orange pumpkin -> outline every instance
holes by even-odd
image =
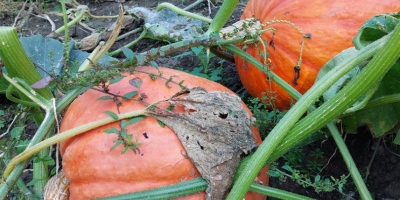
[[[400,4],[398,0],[312,0],[250,0],[245,8],[241,19],[254,18],[260,19],[261,24],[274,20],[287,20],[293,23],[297,26],[305,33],[311,33],[311,39],[306,39],[300,69],[300,76],[297,80],[297,85],[294,84],[295,73],[294,68],[299,60],[301,47],[301,43],[304,39],[302,34],[290,25],[283,23],[275,23],[264,28],[275,28],[276,32],[273,40],[275,49],[270,46],[268,48],[273,72],[296,89],[303,94],[312,86],[320,69],[327,61],[340,52],[345,49],[353,46],[352,39],[364,22],[378,14],[400,11]],[[247,91],[254,97],[258,97],[262,100],[262,94],[268,90],[273,92],[277,97],[275,100],[276,109],[285,110],[289,108],[294,99],[274,82],[270,85],[266,75],[253,66],[248,63],[244,66],[245,60],[235,55],[236,66],[242,82]],[[262,62],[256,47],[250,46],[245,51]],[[270,31],[262,33],[262,40],[270,42],[272,35]]]
[[[117,134],[107,134],[103,131],[112,127],[118,128],[118,122],[111,123],[84,133],[64,141],[60,144],[60,150],[63,157],[63,170],[70,184],[70,199],[83,199],[110,196],[165,186],[193,179],[200,176],[195,166],[185,155],[185,151],[174,131],[167,127],[162,128],[155,118],[149,117],[127,127],[127,132],[137,138],[141,144],[139,154],[135,154],[131,151],[121,154],[124,146],[120,145],[110,152],[110,150],[117,138]],[[117,113],[115,101],[107,100],[95,100],[105,95],[95,90],[88,90],[76,99],[67,110],[61,123],[61,132],[75,127],[107,117],[104,111],[110,111]],[[145,102],[154,103],[172,96],[181,90],[180,86],[171,82],[167,88],[165,79],[159,78],[153,81],[147,73],[159,74],[154,67],[137,67],[133,75],[125,74],[125,78],[109,87],[111,93],[123,95],[136,89],[129,84],[129,80],[135,77],[140,78],[143,82],[139,91],[146,94]],[[184,80],[184,85],[191,88],[200,86],[209,91],[225,91],[232,92],[220,84],[176,70],[160,67],[163,77],[173,77],[173,81],[178,82]],[[144,104],[128,100],[123,102],[119,109],[120,113],[146,108]],[[268,178],[265,167],[258,178],[264,185],[268,185]],[[246,199],[266,199],[262,194],[249,193]],[[205,199],[205,192],[185,197],[185,199]],[[252,129],[256,142],[261,143],[260,137],[257,128]],[[165,102],[158,105],[167,107],[169,103]],[[183,108],[177,108],[177,112],[183,112]],[[247,107],[243,104],[246,109],[250,113]]]

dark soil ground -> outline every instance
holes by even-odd
[[[346,143],[361,173],[365,177],[369,168],[369,175],[367,179],[367,186],[376,200],[400,200],[400,147],[392,144],[392,134],[380,139],[373,139],[367,128],[360,128],[358,134],[354,135],[347,135]],[[304,158],[302,167],[306,168],[305,164],[307,160],[313,159],[310,155],[313,150],[320,148],[324,153],[324,157],[317,160],[325,166],[320,175],[328,178],[331,176],[338,178],[342,175],[348,175],[348,171],[339,152],[336,148],[335,142],[330,138],[326,141],[318,141],[303,147]],[[270,182],[270,186],[300,194],[318,199],[332,200],[341,199],[359,199],[356,189],[350,177],[341,194],[339,191],[317,193],[311,188],[305,188],[288,179],[285,183],[276,178],[271,178]],[[50,11],[55,7],[56,3],[49,2],[45,4],[46,9],[41,8],[39,4],[32,5],[28,5],[20,15],[20,19],[27,17],[29,8],[33,9],[26,21],[18,28],[18,35],[27,37],[39,34],[46,36],[51,32],[50,23],[45,19],[37,17],[38,15]],[[223,72],[219,75],[223,78],[220,82],[235,92],[243,93],[244,89],[237,74],[235,64],[227,61],[223,63]],[[79,1],[80,4],[89,6],[91,13],[95,15],[114,15],[118,14],[118,3],[111,1],[104,0],[104,1],[87,0],[83,1]],[[173,59],[168,56],[154,60],[161,66],[173,68],[181,67],[186,70],[191,70],[195,67],[199,66],[199,59],[194,56],[189,56]],[[0,2],[0,26],[11,26],[14,22],[16,15],[22,7],[23,2],[12,4],[9,2]],[[127,8],[137,6],[153,9],[160,3],[165,2],[160,0],[145,1],[141,0],[126,0],[122,5]],[[145,39],[130,48],[136,52],[143,52],[166,43],[148,39]],[[107,27],[115,20],[111,19],[92,19],[89,26],[96,29]],[[81,26],[69,29],[74,39],[79,40],[91,34]],[[209,8],[206,2],[195,7],[190,12],[200,13],[205,16],[209,16]],[[243,2],[238,5],[236,10],[228,23],[236,22],[240,17],[246,2]],[[113,50],[137,38],[140,33],[137,33],[117,42],[113,47]],[[195,1],[193,0],[167,0],[171,3],[180,7],[184,7]],[[54,15],[50,15],[51,19],[55,22],[56,28],[62,26],[62,18]],[[211,8],[211,18],[215,15],[221,3],[217,2]],[[213,59],[210,64],[211,68],[219,65],[219,59]],[[282,157],[278,162],[280,167],[285,161]],[[18,20],[17,26],[19,26],[22,20]],[[374,152],[376,152],[375,158],[372,160]]]

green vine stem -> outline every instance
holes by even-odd
[[[15,165],[15,168],[11,172],[7,178],[1,182],[0,189],[0,199],[5,199],[8,193],[16,182],[30,161],[31,160],[27,159]],[[27,149],[33,146],[43,140],[43,139],[48,133],[52,133],[55,122],[55,117],[54,112],[47,112],[43,121],[40,125],[38,129],[28,145]],[[70,104],[75,98],[78,95],[82,92],[82,88],[78,88],[66,94],[62,99],[57,102],[57,115]]]
[[[372,197],[367,188],[365,185],[363,178],[362,178],[354,161],[352,158],[350,153],[341,135],[336,126],[333,122],[331,122],[327,124],[327,126],[340,151],[345,162],[348,168],[360,195],[363,199],[370,199],[372,200]]]
[[[196,14],[186,11],[170,3],[162,3],[158,5],[156,11],[160,11],[165,8],[168,8],[172,10],[180,15],[189,17],[191,18],[200,20],[208,23],[212,23],[213,20],[209,18]]]
[[[183,182],[176,184],[157,188],[146,190],[125,194],[113,196],[102,198],[96,198],[96,200],[120,200],[143,199],[159,200],[166,199],[170,199],[184,196],[204,191],[207,187],[207,181],[202,178],[197,178],[192,180]],[[252,183],[249,190],[255,192],[266,195],[269,197],[271,197],[289,200],[315,200],[311,198],[278,189],[273,188],[266,186]]]
[[[85,17],[85,15],[87,11],[83,10],[82,9],[77,17],[76,17],[71,21],[67,23],[66,22],[66,19],[64,19],[64,24],[65,22],[67,25],[65,26],[65,25],[61,27],[54,31],[52,35],[55,34],[55,35],[59,34],[65,30],[67,29],[65,27],[69,28],[74,25],[81,20],[84,15]],[[65,7],[64,8],[65,10]]]
[[[379,106],[386,104],[395,103],[400,102],[400,94],[394,94],[392,95],[388,95],[373,99],[370,101],[369,102],[363,109],[369,109],[374,107]]]
[[[112,117],[108,117],[103,119],[90,123],[82,125],[64,132],[58,134],[52,137],[40,142],[35,145],[28,148],[23,152],[12,159],[9,163],[4,171],[3,176],[3,180],[7,177],[17,164],[25,160],[41,150],[51,146],[60,142],[66,139],[95,128],[115,121]],[[142,115],[147,115],[147,109],[142,109],[144,110],[139,110],[127,112],[126,113],[118,114],[118,118],[119,120]]]
[[[143,29],[143,30],[140,36],[133,41],[128,44],[127,43],[124,47],[128,48],[134,45],[144,38],[145,38],[145,37],[147,33],[147,29]],[[109,52],[105,55],[112,56],[113,56],[122,52],[121,48],[120,48],[116,50],[111,52]]]
[[[227,199],[242,199],[258,172],[269,158],[278,145],[287,134],[290,129],[298,128],[303,132],[307,132],[311,130],[317,130],[325,125],[336,117],[363,95],[366,91],[384,75],[398,58],[400,53],[400,26],[397,26],[390,36],[383,49],[378,52],[365,68],[343,89],[332,98],[302,120],[294,127],[295,124],[309,107],[336,81],[336,79],[345,74],[338,76],[341,69],[336,68],[325,76],[322,81],[318,81],[288,112],[283,118],[275,127],[254,154],[246,167],[246,169],[239,177]],[[365,49],[377,49],[373,46],[369,45]],[[368,195],[361,194],[363,199],[368,199]],[[351,65],[344,67],[349,68],[354,67]]]
[[[30,85],[42,79],[42,77],[36,69],[34,65],[24,51],[17,35],[16,29],[12,27],[0,27],[0,56],[9,76],[15,79],[23,79],[26,85]],[[40,195],[42,191],[47,180],[47,174],[43,174],[46,170],[42,162],[41,162],[33,166],[37,169],[34,173],[35,176],[39,175],[42,181],[39,181],[34,184],[35,193]],[[30,94],[35,95],[35,93],[37,98],[41,97],[45,99],[49,99],[54,98],[51,91],[47,86],[46,88],[40,89],[31,90]],[[38,107],[33,107],[32,110],[31,115],[36,124],[41,124],[44,118],[42,113]],[[18,90],[17,92],[19,97],[22,101],[28,102],[32,102],[31,98],[22,92]],[[14,184],[17,179],[16,179],[13,180]]]
[[[34,65],[24,51],[20,42],[15,28],[11,27],[0,27],[0,56],[8,73],[11,78],[17,77],[25,80],[28,84],[32,84],[42,79],[41,75],[39,73],[36,69]],[[36,89],[34,90],[43,97],[50,100],[53,96],[50,89],[46,87],[42,89]],[[21,99],[29,101],[30,99],[24,95],[20,95]]]

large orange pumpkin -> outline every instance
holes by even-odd
[[[276,20],[287,20],[293,23],[297,26],[305,33],[311,33],[311,39],[306,39],[300,69],[300,76],[297,80],[297,85],[294,84],[295,73],[294,68],[299,60],[301,46],[301,42],[304,40],[303,35],[290,25],[283,23],[275,23],[264,28],[275,28],[276,32],[273,40],[275,49],[270,46],[268,48],[273,72],[303,94],[312,86],[321,67],[331,58],[343,50],[352,46],[352,39],[364,22],[378,14],[400,11],[400,2],[396,0],[286,0],[250,0],[243,12],[242,19],[253,18],[258,18],[262,24],[269,21]],[[285,110],[289,108],[294,99],[274,82],[270,85],[266,75],[253,66],[248,63],[244,66],[245,60],[235,55],[236,66],[242,82],[247,91],[254,97],[263,98],[262,94],[268,90],[274,92],[277,97],[275,100],[276,107],[281,110]],[[246,52],[256,58],[261,62],[262,60],[258,55],[258,50],[254,46],[247,48]],[[262,36],[262,40],[270,42],[272,37],[271,32],[265,32]]]
[[[200,176],[195,166],[185,155],[185,151],[180,141],[174,132],[168,127],[162,128],[155,118],[149,117],[127,127],[127,132],[137,138],[141,144],[139,154],[135,154],[131,151],[121,154],[123,149],[122,144],[110,152],[110,150],[117,138],[117,134],[107,134],[103,131],[112,127],[118,128],[118,122],[111,123],[66,140],[60,144],[60,149],[63,159],[63,169],[66,177],[70,183],[70,199],[83,199],[110,196],[159,187],[193,179]],[[105,95],[95,90],[88,90],[76,99],[67,110],[61,123],[61,132],[66,130],[107,117],[104,111],[110,111],[117,113],[115,101],[107,100],[95,100]],[[111,93],[123,95],[136,89],[129,84],[129,80],[135,77],[140,78],[143,82],[140,88],[140,93],[145,93],[147,97],[144,101],[150,103],[158,102],[172,96],[181,90],[180,86],[171,82],[167,88],[165,79],[159,78],[152,80],[148,73],[159,74],[154,67],[137,67],[133,75],[125,74],[126,77],[116,84],[112,84],[109,88]],[[173,81],[178,82],[184,80],[184,85],[190,88],[201,86],[209,91],[225,91],[232,92],[220,84],[176,70],[160,67],[163,77],[173,77]],[[121,113],[145,108],[144,103],[128,100],[123,102],[119,109]],[[258,178],[264,185],[268,185],[268,178],[265,167]],[[249,193],[245,199],[266,199],[262,194]],[[206,199],[203,192],[183,199]],[[256,127],[252,129],[257,143],[262,143]],[[183,108],[178,108],[177,112],[183,112]],[[161,106],[168,106],[166,101]],[[244,104],[242,105],[250,113]]]

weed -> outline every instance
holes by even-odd
[[[255,125],[259,128],[262,138],[265,138],[272,129],[279,121],[284,115],[287,111],[281,112],[278,110],[271,110],[273,111],[268,110],[267,104],[263,101],[262,101],[258,98],[249,98],[248,101],[247,105],[253,114],[253,115],[256,119],[256,121]]]

